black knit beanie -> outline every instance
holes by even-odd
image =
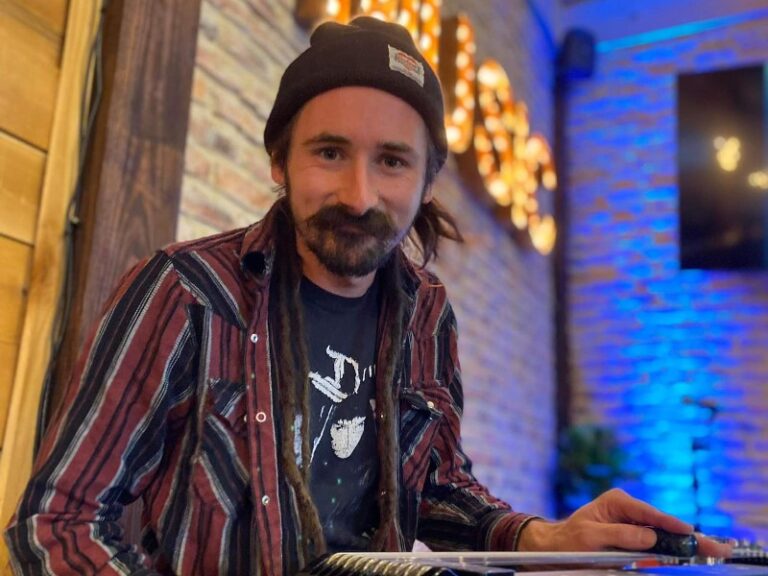
[[[264,131],[264,141],[267,151],[271,156],[274,145],[284,128],[305,103],[321,93],[343,86],[365,86],[380,89],[400,98],[412,106],[422,117],[438,150],[440,167],[445,162],[447,151],[442,94],[438,78],[416,47],[408,30],[401,25],[382,21],[371,17],[360,16],[346,25],[330,22],[320,25],[311,35],[310,46],[291,63],[283,74],[275,101]]]

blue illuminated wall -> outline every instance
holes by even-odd
[[[691,522],[699,522],[705,531],[768,540],[768,272],[716,272],[678,270],[676,159],[675,74],[768,61],[768,9],[756,9],[745,17],[693,25],[599,45],[595,77],[572,83],[568,101],[567,162],[570,227],[568,237],[570,339],[572,351],[573,415],[576,422],[605,422],[617,428],[637,479],[624,485],[631,493]],[[714,420],[711,410],[694,402],[712,403],[719,409]],[[693,470],[698,478],[698,502],[694,496]]]

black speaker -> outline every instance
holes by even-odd
[[[557,59],[557,69],[558,77],[565,80],[589,78],[593,74],[595,62],[595,39],[591,32],[581,29],[571,29],[565,34]]]

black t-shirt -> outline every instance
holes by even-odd
[[[346,298],[327,292],[304,278],[301,285],[301,300],[303,304],[309,357],[311,478],[310,489],[320,517],[330,552],[367,550],[374,530],[378,523],[378,507],[376,495],[379,475],[375,422],[375,361],[380,300],[379,282],[375,281],[367,292],[360,298]]]

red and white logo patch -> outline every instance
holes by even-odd
[[[424,84],[424,67],[417,59],[406,53],[388,44],[389,54],[389,66],[391,70],[399,72],[418,83],[422,88]]]

